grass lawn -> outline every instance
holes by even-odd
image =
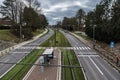
[[[76,34],[87,40],[90,39],[92,39],[86,35],[84,35],[81,33],[74,33]]]
[[[38,29],[34,32],[32,32],[33,36],[36,36],[40,34],[46,30],[42,29]]]
[[[10,30],[0,30],[0,40],[8,41],[12,41],[15,40],[13,41],[18,42],[19,40],[19,38],[18,38],[12,34],[11,35]]]
[[[0,30],[0,40],[9,41],[13,41],[17,43],[21,40],[20,39],[11,33],[10,30]],[[37,30],[31,34],[35,35],[33,36],[36,36],[42,33],[43,32],[45,31],[43,29],[39,30],[41,29]]]

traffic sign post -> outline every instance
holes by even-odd
[[[115,42],[111,41],[110,46],[112,48],[114,48],[114,43]]]
[[[114,41],[111,41],[110,44],[111,50],[112,52],[115,44]]]
[[[44,56],[40,56],[39,60],[40,62],[40,64],[44,64]],[[41,73],[44,73],[44,66],[40,66],[40,69]]]

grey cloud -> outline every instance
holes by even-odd
[[[42,11],[44,12],[46,16],[49,21],[50,24],[55,24],[58,20],[62,19],[61,20],[65,17],[71,17],[75,16],[76,12],[81,8],[82,9],[86,12],[88,12],[95,8],[95,5],[101,0],[41,0],[41,4],[44,5],[42,7],[44,11],[45,8],[46,12]],[[70,5],[75,1],[79,1],[80,2],[82,6],[76,5],[70,6],[65,8],[63,7],[64,5],[63,6],[62,4],[60,8],[60,2],[61,3],[68,5]],[[53,8],[50,6],[56,7],[57,5],[57,3],[59,7],[55,8],[54,8],[50,10],[50,8]]]

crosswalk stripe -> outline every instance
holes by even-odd
[[[88,47],[89,50],[92,48]]]
[[[78,48],[81,50],[81,47]]]
[[[85,49],[88,49],[86,46]]]

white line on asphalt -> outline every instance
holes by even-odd
[[[23,51],[19,52],[13,52],[12,55],[17,54],[28,53],[30,53],[28,51],[22,52]]]
[[[8,59],[3,62],[8,62],[10,60]]]
[[[22,80],[27,80],[30,75],[36,66],[34,64],[32,67],[25,76]],[[39,58],[38,60],[34,63],[39,63]]]
[[[81,47],[78,48],[81,50]]]
[[[78,55],[78,57],[100,57],[97,55]]]
[[[103,76],[103,73],[93,60],[89,57],[89,58],[98,70]]]
[[[87,49],[89,48],[85,47],[86,50],[89,50]]]
[[[79,50],[78,46],[77,48],[76,46],[77,50]]]
[[[88,47],[89,50],[92,48]]]
[[[84,50],[84,47],[81,48]]]

